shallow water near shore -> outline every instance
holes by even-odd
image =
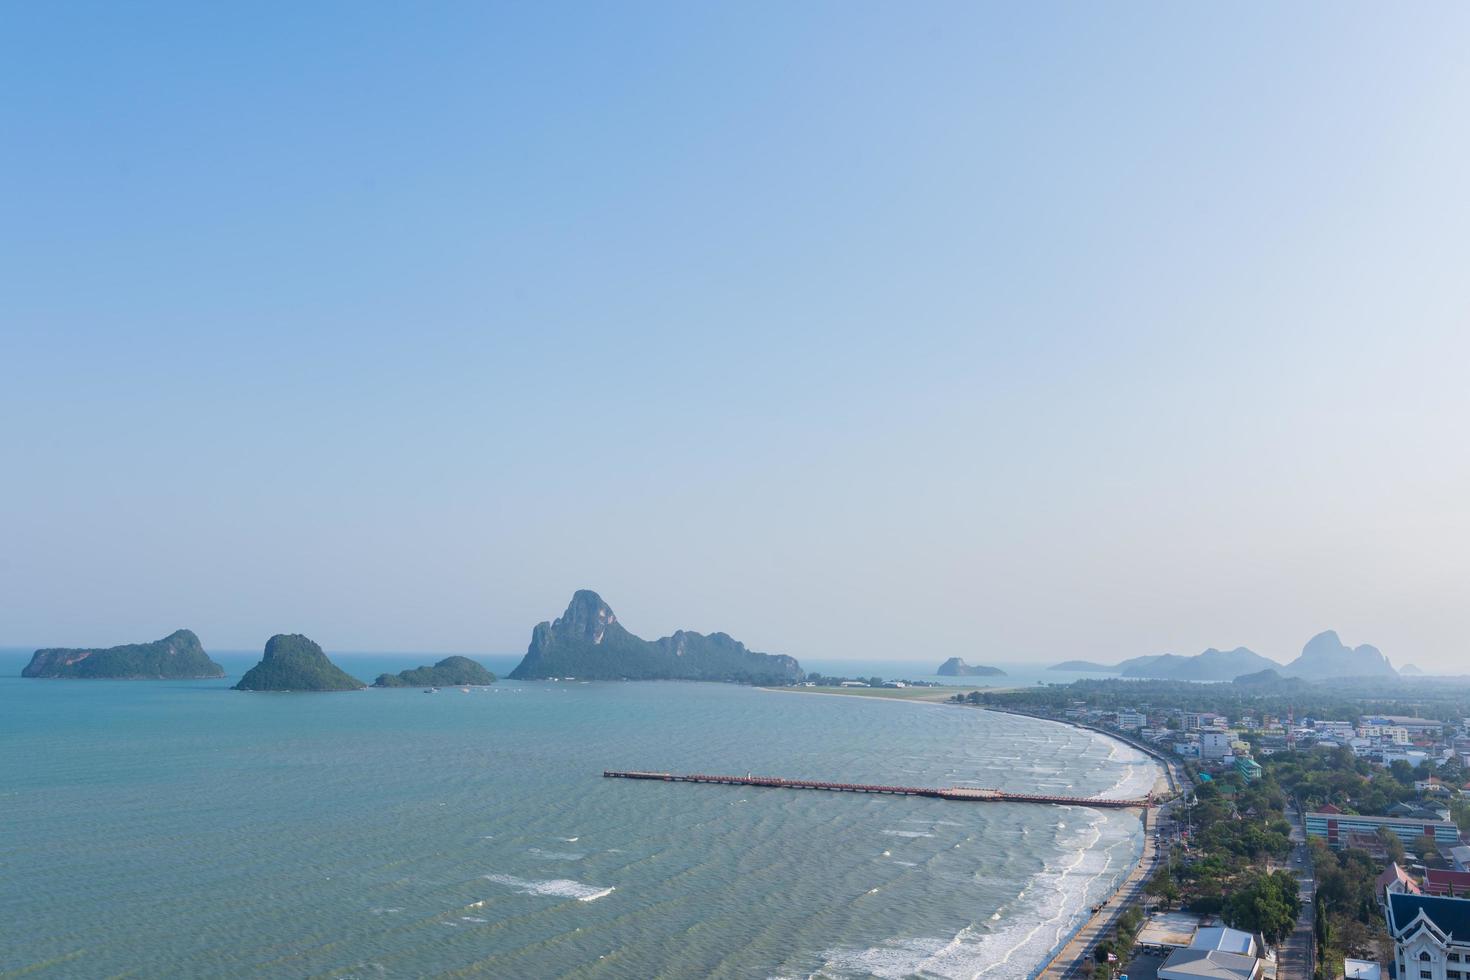
[[[327,695],[259,695],[226,690],[252,658],[218,657],[233,677],[203,682],[33,681],[18,678],[24,656],[0,656],[0,806],[7,818],[0,849],[0,916],[14,927],[0,952],[0,972],[34,968],[33,976],[143,975],[305,977],[476,975],[499,977],[1027,977],[1137,858],[1142,834],[1133,812],[604,780],[603,768],[746,773],[848,781],[977,786],[1073,794],[1141,795],[1154,783],[1155,763],[1127,746],[1069,726],[945,705],[789,695],[715,683],[504,683],[470,692],[403,689]],[[426,654],[343,658],[338,662],[360,678],[429,661]]]

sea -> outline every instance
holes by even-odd
[[[603,769],[644,769],[1133,797],[1150,789],[1158,772],[1150,758],[1109,738],[1065,725],[952,705],[781,692],[715,683],[504,682],[482,689],[387,689],[335,694],[256,694],[228,690],[259,654],[213,654],[231,676],[219,681],[62,681],[19,678],[30,650],[0,650],[0,977],[110,977],[1024,978],[1034,975],[1137,859],[1143,838],[1134,812],[603,779]],[[342,668],[363,679],[433,661],[434,654],[335,655]],[[827,661],[808,669],[924,679],[925,665]],[[478,658],[503,677],[517,657]],[[1009,677],[958,679],[965,688],[1008,681]]]

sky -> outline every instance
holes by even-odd
[[[1244,646],[1285,662],[1322,628],[1427,669],[1465,669],[1470,621],[1470,6],[1353,4],[389,3],[0,4],[0,599],[0,645],[100,645],[149,639],[189,626],[210,649],[258,649],[273,632],[306,632],[329,650],[515,652],[582,587],[597,590],[636,634],[725,630],[756,648],[805,658],[1036,663]]]

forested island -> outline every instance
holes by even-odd
[[[112,679],[203,679],[224,677],[224,669],[206,654],[197,636],[191,630],[181,629],[158,641],[123,645],[100,649],[76,648],[50,648],[37,650],[20,676],[29,678]]]
[[[263,659],[243,676],[233,689],[247,691],[335,691],[358,690],[366,686],[331,662],[318,644],[300,634],[279,634],[270,638],[265,647]]]
[[[799,682],[805,676],[798,662],[790,656],[758,653],[723,633],[703,634],[683,630],[651,642],[628,632],[600,596],[589,590],[578,590],[560,619],[536,625],[525,657],[508,676],[513,679],[542,679],[556,677],[609,680],[681,679],[782,685]]]
[[[951,657],[937,668],[936,674],[940,676],[1005,676],[1005,672],[998,668],[982,665],[970,665],[960,657]]]
[[[495,683],[497,677],[476,661],[462,656],[449,656],[430,666],[422,666],[392,674],[385,673],[378,676],[372,686],[380,688],[397,687],[423,687],[482,686]]]

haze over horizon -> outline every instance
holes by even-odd
[[[258,650],[273,632],[303,631],[331,651],[515,652],[581,588],[596,589],[636,635],[723,630],[757,650],[801,658],[1046,663],[1244,646],[1285,664],[1322,629],[1429,671],[1464,672],[1470,567],[1470,410],[1470,126],[1470,7],[1314,6],[1284,9],[799,5],[562,7],[271,5],[241,11],[162,3],[146,7],[15,5],[3,13],[0,126],[14,152],[0,156],[0,511],[0,646],[114,645],[193,628],[209,650]]]

